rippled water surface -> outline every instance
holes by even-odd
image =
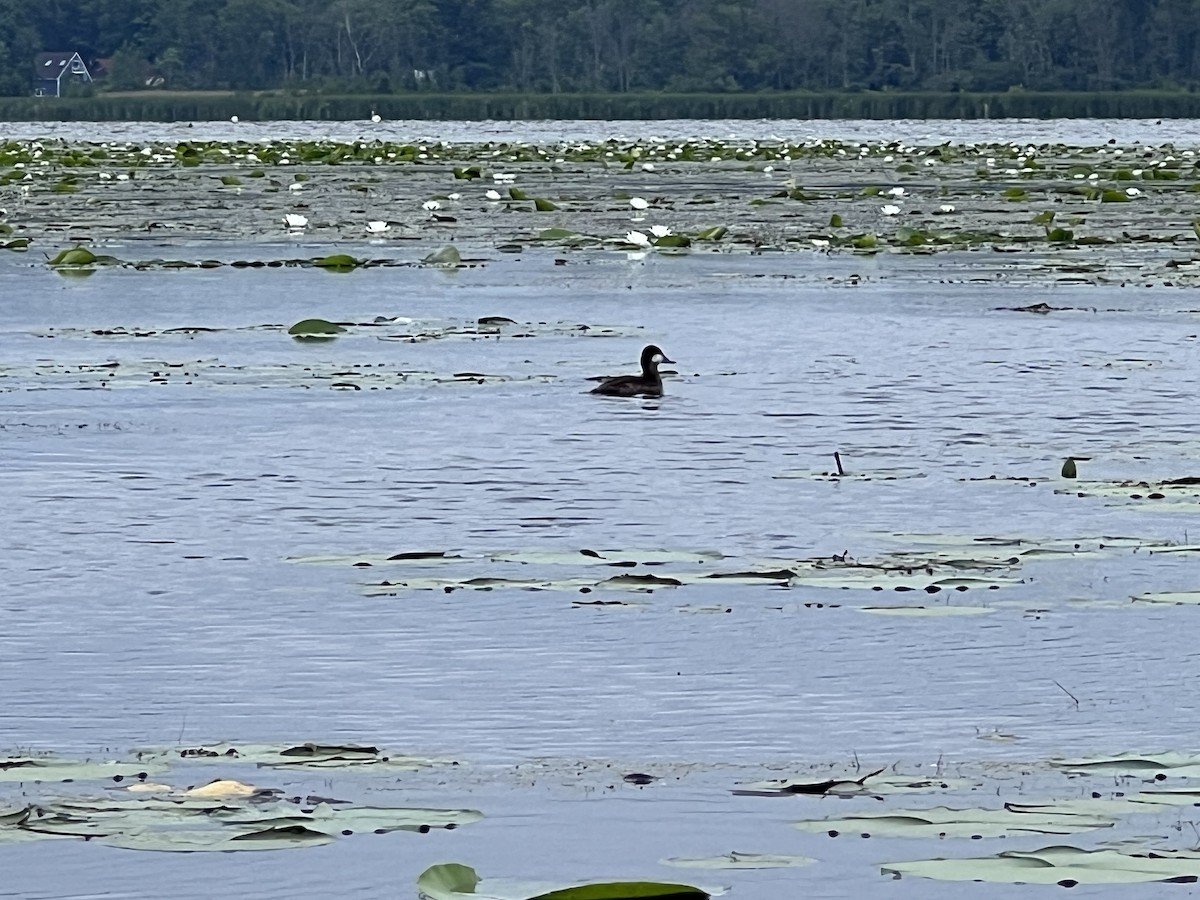
[[[364,742],[470,761],[475,776],[394,783],[399,803],[477,806],[490,818],[453,834],[370,838],[297,854],[156,856],[57,842],[0,848],[7,897],[411,896],[412,877],[431,861],[459,858],[499,874],[610,875],[622,862],[651,875],[658,857],[738,849],[822,856],[818,869],[745,875],[735,896],[781,897],[819,884],[822,896],[929,896],[931,883],[882,881],[856,850],[786,829],[798,808],[727,796],[735,771],[860,759],[867,764],[1040,759],[1053,754],[1178,747],[1197,723],[1195,605],[1129,604],[1131,595],[1197,589],[1194,556],[1143,548],[1197,542],[1196,505],[1077,494],[1057,473],[1068,455],[1088,480],[1162,479],[1196,474],[1197,305],[1190,293],[1170,289],[946,283],[928,260],[905,256],[576,254],[563,263],[539,249],[465,269],[375,268],[340,276],[308,270],[106,271],[70,280],[13,253],[0,255],[0,439],[4,460],[0,568],[0,730],[6,745],[88,755],[215,740]],[[726,574],[843,554],[862,560],[946,546],[978,547],[977,538],[1006,538],[1067,551],[1024,558],[1000,585],[931,594],[715,579],[647,589],[446,589],[438,579],[495,576],[596,581],[591,552],[630,562],[652,550],[717,552]],[[632,370],[642,345],[653,341],[678,362],[661,401],[590,397],[588,377]],[[655,801],[650,791],[580,788],[570,759],[615,771],[701,764],[701,783]],[[354,329],[333,342],[295,343],[278,327],[314,315],[352,323],[400,315],[416,325]],[[428,322],[470,328],[482,316],[509,316],[520,327],[420,341],[384,340]],[[860,607],[898,603],[986,607],[986,616],[916,618],[868,615]],[[411,551],[454,551],[449,561],[353,565]],[[937,264],[961,273],[996,262],[987,253],[948,254]],[[1041,302],[1078,311],[1045,317],[1000,309]],[[867,854],[871,863],[913,852],[882,840]],[[559,760],[525,784],[512,767]],[[1072,553],[1107,538],[1130,538],[1113,551]],[[246,256],[245,246],[208,244],[204,255]],[[835,450],[852,476],[829,479]],[[630,605],[583,607],[598,596]],[[411,576],[426,588],[386,588]],[[676,572],[644,565],[612,572]],[[96,334],[122,327],[148,336]]]
[[[844,140],[885,141],[931,144],[946,141],[988,143],[1005,142],[1094,146],[1112,139],[1119,144],[1194,143],[1197,132],[1196,119],[1151,119],[827,120],[730,119],[726,120],[626,120],[440,121],[328,122],[323,121],[162,123],[136,122],[3,122],[4,138],[56,138],[73,141],[108,140],[241,140],[252,141],[329,139],[347,141],[359,139],[410,140],[414,137],[455,142],[512,141],[542,142],[603,140],[611,137],[681,139],[701,137],[797,141],[832,138]]]

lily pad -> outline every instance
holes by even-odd
[[[874,836],[927,838],[932,837],[1003,837],[1025,834],[1068,834],[1112,827],[1116,821],[1110,817],[1056,812],[1024,813],[1006,809],[955,809],[937,807],[925,809],[868,812],[844,817],[800,821],[792,824],[800,830],[836,834],[844,832]]]
[[[1089,850],[1068,846],[1054,846],[1032,851],[1005,851],[994,856],[956,859],[935,859],[881,865],[882,874],[900,877],[906,875],[949,881],[974,881],[995,883],[1076,885],[1081,884],[1125,884],[1155,882],[1195,882],[1200,876],[1200,853],[1178,851],[1148,851],[1144,854],[1123,853],[1113,850]]]
[[[461,265],[462,261],[461,255],[457,248],[452,245],[448,245],[438,250],[433,252],[424,257],[422,261],[426,265],[452,268]]]
[[[361,265],[361,261],[347,254],[333,254],[323,257],[315,258],[311,261],[313,266],[333,271],[349,271]]]
[[[333,339],[336,335],[347,332],[345,328],[327,320],[316,318],[310,318],[295,323],[288,330],[288,334],[298,339]]]
[[[699,888],[683,884],[639,881],[595,882],[582,883],[561,887],[532,886],[528,888],[512,885],[499,886],[494,890],[470,867],[453,862],[428,867],[417,879],[418,895],[425,900],[461,900],[468,897],[477,900],[655,900],[687,900],[691,898],[708,898],[713,895]],[[485,890],[478,890],[482,883]]]

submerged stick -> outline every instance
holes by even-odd
[[[1079,707],[1079,700],[1069,691],[1064,687],[1056,680],[1052,683],[1054,683],[1073,701],[1077,708]]]

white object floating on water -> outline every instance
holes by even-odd
[[[461,194],[457,192],[448,194],[448,199],[452,201],[457,201],[461,199]]]
[[[303,184],[300,182],[294,182],[288,185],[288,190],[295,192],[301,191],[303,188]]]
[[[284,221],[287,226],[292,229],[301,229],[305,227],[309,224],[308,218],[300,214],[292,213],[288,213],[284,215]]]
[[[642,231],[632,230],[626,234],[626,242],[643,247],[649,247],[651,243],[648,236]]]
[[[516,175],[511,173],[493,173],[493,182],[509,184],[515,182],[516,178]]]
[[[950,204],[944,204],[939,207],[938,212],[942,214],[947,214],[955,212],[955,207]]]
[[[885,192],[888,194],[895,197],[901,197],[905,195],[905,189],[902,187],[894,187]]]
[[[811,239],[811,243],[814,247],[819,248],[826,248],[830,247],[831,243],[828,239]]]
[[[366,227],[368,232],[372,234],[381,234],[387,232],[390,227],[386,221],[378,220],[368,221]]]
[[[1139,189],[1135,187],[1130,187],[1125,190],[1126,195],[1130,197],[1136,197],[1141,196],[1143,192]]]
[[[370,118],[371,122],[377,124],[381,122],[382,120],[381,116],[373,110]]]
[[[643,171],[648,172],[653,172],[655,169],[655,164],[648,162],[647,163],[643,163],[641,167]]]
[[[646,210],[649,206],[648,201],[640,197],[634,197],[629,200],[629,205],[636,210]]]
[[[422,205],[423,209],[430,211],[441,209],[441,204],[439,201],[431,199],[426,201]]]
[[[239,117],[236,115],[232,115],[230,119],[231,123],[237,124],[239,121]]]
[[[660,238],[668,236],[673,233],[670,227],[661,225],[652,225],[649,230],[655,238]]]
[[[888,204],[881,207],[882,214],[886,216],[893,216],[898,215],[901,211],[901,207],[892,204]]]
[[[485,194],[486,199],[493,201],[498,201],[502,199],[501,194],[497,191],[493,189],[488,189]]]

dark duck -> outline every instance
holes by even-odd
[[[657,367],[662,363],[673,363],[657,345],[647,345],[641,353],[641,373],[637,375],[623,375],[603,380],[591,393],[608,396],[627,397],[643,396],[648,397],[662,397],[664,387]]]

